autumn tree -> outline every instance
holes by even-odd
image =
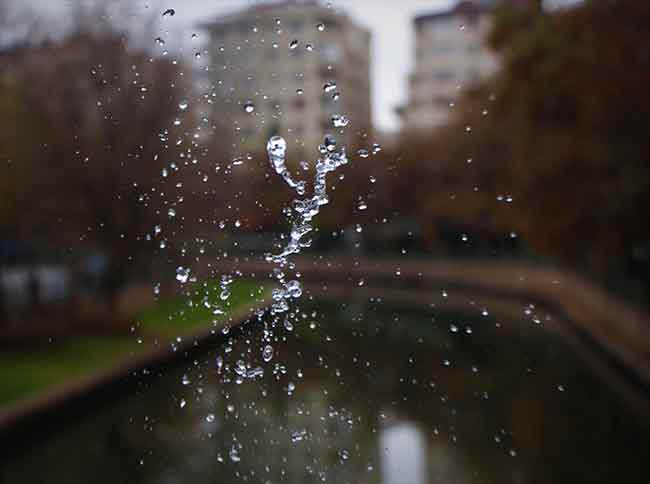
[[[455,109],[456,114],[448,126],[432,134],[430,139],[404,143],[401,183],[426,177],[430,183],[409,195],[421,221],[445,217],[491,226],[495,232],[516,232],[539,253],[588,270],[603,277],[619,270],[648,282],[647,273],[650,244],[649,226],[641,221],[650,202],[650,180],[648,169],[650,146],[645,120],[650,116],[650,58],[647,47],[650,43],[650,3],[631,0],[589,1],[557,11],[525,10],[505,6],[497,12],[494,30],[490,38],[502,61],[501,73],[467,92]]]
[[[90,242],[108,255],[110,260],[108,288],[111,297],[132,276],[142,255],[153,249],[145,241],[154,231],[153,226],[174,200],[167,198],[160,186],[162,169],[180,156],[175,141],[184,137],[183,129],[174,127],[185,80],[178,75],[182,67],[166,59],[153,58],[148,51],[130,48],[126,36],[112,30],[97,33],[78,31],[61,42],[21,47],[5,54],[0,108],[7,127],[0,130],[5,135],[3,169],[12,175],[15,193],[11,209],[4,210],[5,229],[23,237],[70,243],[74,241]]]

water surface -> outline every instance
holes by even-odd
[[[408,483],[645,482],[642,464],[649,461],[650,450],[645,437],[650,427],[647,419],[636,413],[556,336],[524,314],[509,321],[498,320],[470,306],[462,314],[424,307],[407,309],[376,299],[358,303],[302,303],[295,329],[275,328],[274,357],[268,364],[262,357],[262,323],[254,322],[224,345],[213,345],[153,379],[143,381],[139,389],[110,403],[57,433],[34,442],[33,446],[3,465],[0,481],[10,483],[281,483]]]

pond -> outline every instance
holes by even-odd
[[[273,359],[267,363],[262,356],[262,323],[257,320],[230,334],[224,343],[210,344],[156,376],[142,379],[136,390],[106,402],[92,414],[78,417],[72,424],[33,442],[0,469],[0,481],[10,483],[279,483],[401,483],[645,482],[643,465],[650,457],[646,436],[650,426],[648,418],[635,411],[577,356],[574,350],[543,324],[534,324],[526,311],[506,321],[470,305],[463,311],[400,303],[377,296],[356,300],[311,300],[298,308],[300,321],[292,331],[276,327]]]

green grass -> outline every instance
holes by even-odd
[[[99,372],[108,370],[135,355],[152,348],[154,338],[163,343],[176,337],[195,333],[211,326],[215,317],[210,309],[203,305],[203,295],[207,293],[210,304],[219,301],[220,285],[213,281],[195,284],[190,290],[191,298],[180,296],[161,301],[137,314],[138,333],[129,335],[97,336],[72,336],[46,346],[39,346],[31,348],[3,349],[0,353],[0,409],[19,403],[24,399],[42,394],[62,384],[88,377]],[[257,301],[264,293],[258,284],[252,281],[240,280],[231,285],[231,295],[226,304],[222,304],[227,313],[221,319],[227,318],[232,309]],[[187,304],[191,299],[192,305]]]
[[[86,376],[96,371],[108,369],[126,357],[142,350],[142,345],[138,344],[135,338],[123,336],[115,337],[104,337],[89,336],[69,338],[61,343],[55,343],[46,347],[40,347],[29,350],[4,350],[0,356],[0,408],[50,389],[60,384]]]
[[[250,303],[261,298],[265,292],[256,281],[246,280],[240,280],[235,282],[230,286],[231,294],[227,301],[221,301],[219,296],[221,291],[218,281],[210,281],[197,284],[191,288],[189,296],[180,296],[159,303],[139,313],[136,318],[141,332],[171,339],[180,336],[194,333],[211,325],[213,321],[222,321],[226,319],[232,310],[246,303]],[[211,306],[220,305],[226,314],[219,316],[213,315],[211,307],[204,306],[204,297]]]

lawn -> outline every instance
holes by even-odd
[[[24,399],[37,396],[62,384],[90,377],[98,373],[107,371],[134,356],[151,349],[155,340],[164,344],[179,336],[186,336],[198,333],[212,326],[214,321],[224,321],[233,310],[256,301],[263,297],[264,291],[255,281],[242,280],[232,283],[230,297],[225,303],[219,299],[220,290],[218,282],[200,282],[190,288],[190,297],[180,296],[160,301],[153,306],[142,311],[137,315],[136,322],[137,331],[130,335],[87,335],[71,336],[62,341],[27,349],[3,349],[0,356],[0,409],[13,405]],[[204,303],[205,294],[210,305],[220,302],[225,310],[225,315],[216,317]]]
[[[210,281],[196,284],[189,290],[189,295],[176,297],[163,301],[141,312],[137,318],[140,331],[146,334],[151,334],[169,339],[203,330],[214,322],[218,323],[226,320],[232,310],[246,303],[251,303],[263,297],[264,289],[257,282],[250,280],[240,280],[230,285],[231,295],[225,302],[220,299],[221,290],[218,281]],[[223,307],[225,314],[215,316],[212,311],[214,304]],[[205,305],[206,300],[211,307]]]

